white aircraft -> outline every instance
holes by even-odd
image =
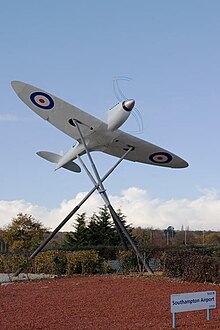
[[[42,151],[36,152],[39,156],[51,162],[56,164],[55,170],[62,167],[75,172],[80,172],[81,170],[77,164],[73,162],[77,157],[86,153],[85,146],[79,133],[78,126],[79,125],[87,147],[89,151],[100,151],[121,158],[127,149],[132,148],[132,151],[127,154],[125,158],[131,161],[172,168],[184,168],[189,165],[186,161],[174,154],[160,147],[126,133],[118,129],[128,118],[134,106],[135,101],[131,99],[126,100],[117,104],[107,112],[107,121],[105,122],[95,117],[64,101],[53,95],[31,85],[18,81],[12,81],[12,87],[21,100],[36,113],[41,117],[77,141],[78,143],[62,156],[48,151]]]

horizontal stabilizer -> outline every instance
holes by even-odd
[[[62,156],[59,155],[51,152],[43,151],[39,151],[38,153],[37,151],[37,155],[45,159],[50,162],[54,163],[58,163],[58,162]]]
[[[62,166],[62,167],[71,171],[79,173],[80,171],[81,173],[81,168],[75,163],[72,161],[70,161],[70,162]]]
[[[62,157],[62,156],[59,155],[51,152],[45,151],[40,151],[36,153],[38,154],[37,155],[45,159],[50,162],[57,164]],[[71,171],[79,173],[80,171],[81,173],[81,168],[75,163],[71,161],[69,162],[63,166],[62,167]]]

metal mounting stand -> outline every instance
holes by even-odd
[[[104,181],[133,149],[130,145],[124,154],[108,172],[101,179],[93,161],[90,153],[88,149],[81,131],[77,120],[73,119],[73,121],[76,126],[78,130],[83,144],[97,180],[97,182],[93,176],[84,163],[79,155],[77,157],[80,162],[91,180],[93,182],[94,186],[86,196],[80,201],[78,205],[73,208],[73,209],[54,230],[49,235],[41,244],[32,254],[28,259],[29,261],[33,260],[36,255],[42,250],[57,233],[70,219],[93,193],[97,189],[105,204],[108,208],[113,219],[114,223],[122,241],[123,245],[126,250],[128,249],[127,242],[128,241],[132,247],[135,252],[137,256],[141,261],[145,269],[151,274],[153,274],[152,270],[145,260],[145,259],[133,240],[115,211],[110,202],[103,184]],[[24,268],[20,267],[15,273],[14,276],[18,276]]]

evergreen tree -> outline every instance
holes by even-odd
[[[108,208],[105,206],[101,208],[100,209],[98,214],[93,214],[93,215],[90,220],[88,227],[89,231],[89,241],[90,245],[98,245],[113,246],[118,245],[120,241],[117,236],[115,228],[111,220],[111,217],[109,213]]]
[[[62,245],[66,248],[72,248],[76,247],[78,248],[86,246],[119,246],[121,243],[120,237],[115,227],[108,209],[106,206],[100,208],[98,214],[94,213],[88,221],[86,221],[86,213],[77,216],[76,223],[74,226],[75,231],[66,234]],[[117,212],[120,219],[128,230],[131,231],[131,227],[125,225],[125,217],[119,209]]]
[[[78,214],[76,220],[76,224],[74,224],[75,231],[74,232],[70,232],[65,235],[63,244],[62,245],[66,248],[80,247],[87,246],[88,244],[88,236],[89,232],[87,227],[86,224],[86,214],[85,212],[81,214]]]

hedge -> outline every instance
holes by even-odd
[[[48,274],[61,275],[84,274],[93,274],[99,272],[106,272],[107,267],[104,264],[104,259],[99,256],[98,252],[90,250],[91,251],[77,251],[73,252],[59,251],[51,250],[53,251],[46,251],[42,252],[35,257],[31,262],[26,256],[22,255],[0,254],[0,272],[5,273],[13,273],[20,267],[24,268],[24,272],[43,273]]]
[[[200,282],[205,282],[220,283],[220,260],[212,256],[207,255],[205,251],[192,249],[190,250],[180,250],[167,251],[164,257],[164,267],[163,271],[166,276],[171,277],[178,277],[182,279],[187,281]]]
[[[35,273],[41,273],[50,274],[63,275],[66,273],[67,261],[66,253],[62,251],[55,251],[54,250],[50,251],[42,252],[36,256],[32,263],[33,271]]]

